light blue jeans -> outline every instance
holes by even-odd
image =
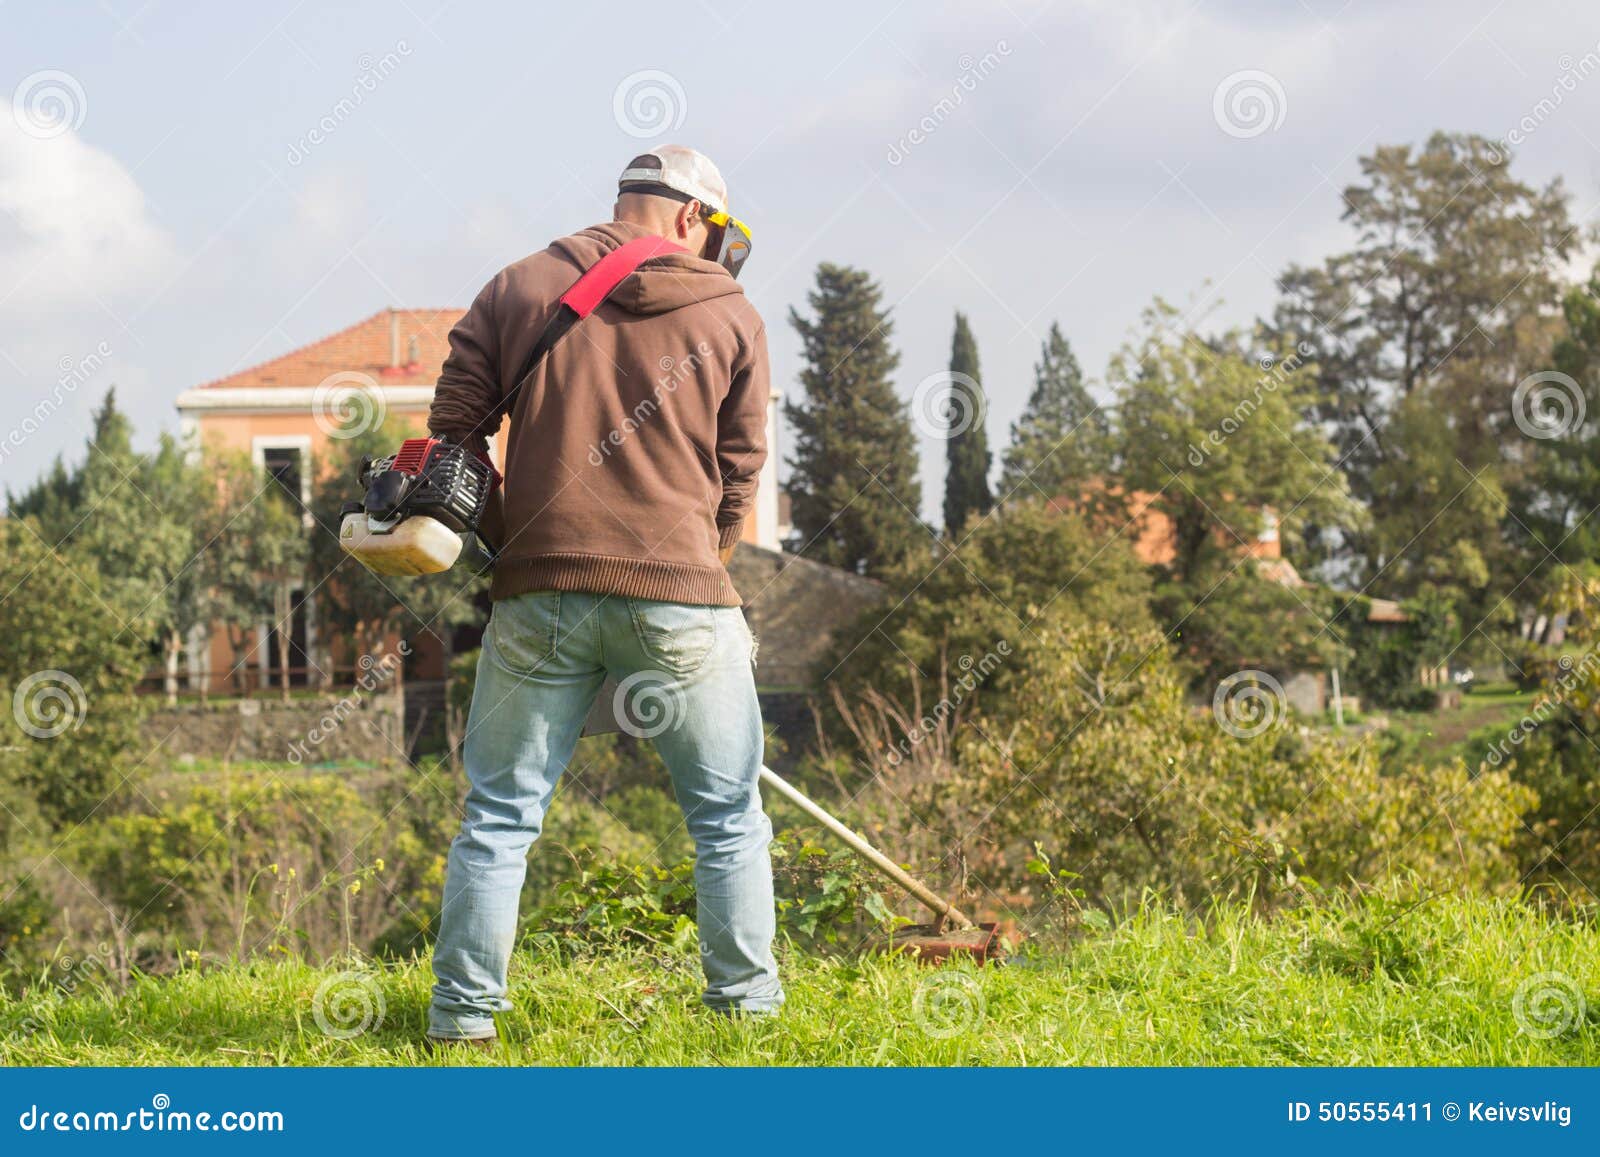
[[[492,1013],[509,1010],[507,978],[528,854],[606,674],[617,680],[617,713],[627,732],[652,740],[666,765],[696,849],[695,877],[705,1004],[720,1011],[774,1012],[784,1001],[772,952],[775,912],[768,846],[772,832],[757,790],[765,743],[752,666],[752,640],[741,610],[554,591],[528,593],[495,603],[482,646],[463,751],[469,785],[461,831],[450,847],[428,1031],[436,1037],[477,1038],[495,1035]]]

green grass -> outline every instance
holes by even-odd
[[[1396,711],[1388,713],[1391,730],[1406,744],[1407,750],[1431,762],[1448,760],[1459,756],[1474,760],[1482,754],[1472,750],[1466,741],[1472,733],[1487,726],[1498,725],[1508,728],[1532,707],[1539,696],[1535,691],[1518,691],[1512,684],[1493,684],[1464,693],[1460,709],[1437,712],[1410,712]]]
[[[352,989],[369,1000],[326,1018],[335,1026],[363,1021],[380,993],[383,1013],[352,1039],[330,1038],[316,1022],[317,992],[341,971],[286,961],[194,968],[165,979],[138,978],[127,991],[44,995],[0,1005],[0,1052],[9,1063],[44,1065],[387,1065],[466,1064],[621,1065],[1197,1065],[1495,1065],[1600,1064],[1600,932],[1582,924],[1551,921],[1514,902],[1438,898],[1413,911],[1388,905],[1303,912],[1267,923],[1234,909],[1215,913],[1204,927],[1155,911],[1057,952],[1021,955],[1006,967],[929,969],[895,957],[821,958],[787,950],[782,957],[790,1004],[775,1018],[729,1022],[698,1007],[696,960],[622,952],[576,962],[519,954],[512,969],[515,1010],[500,1020],[505,1047],[495,1056],[460,1050],[437,1057],[420,1047],[430,976],[425,963],[380,968],[360,964]],[[1527,991],[1520,1022],[1515,994],[1538,974],[1552,974],[1549,1004]]]

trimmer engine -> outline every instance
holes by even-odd
[[[358,480],[366,490],[363,502],[343,505],[340,533],[341,547],[377,574],[412,575],[442,572],[454,564],[462,548],[461,534],[476,532],[498,476],[492,465],[466,449],[441,437],[407,439],[396,454],[385,458],[363,460]]]

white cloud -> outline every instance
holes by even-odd
[[[170,238],[152,221],[142,189],[119,161],[70,132],[44,140],[24,132],[7,109],[0,113],[0,271],[0,299],[8,316],[53,317],[97,301],[102,303],[133,291],[157,289],[176,261]]]

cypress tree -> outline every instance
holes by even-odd
[[[1098,407],[1084,384],[1081,368],[1059,326],[1053,322],[1035,368],[1036,382],[1021,418],[1011,426],[1011,442],[1004,455],[1001,483],[1002,497],[1026,498],[1037,494],[1048,498],[1077,495],[1086,483],[1105,472],[1109,424],[1105,410]]]
[[[956,315],[950,362],[950,395],[947,411],[951,429],[946,444],[947,464],[944,498],[944,516],[947,533],[957,535],[972,513],[985,514],[992,508],[994,500],[987,480],[992,461],[985,430],[986,406],[981,381],[977,346],[966,317],[958,311]]]
[[[790,321],[802,339],[804,366],[799,376],[805,395],[800,404],[785,403],[786,422],[794,437],[789,486],[794,521],[808,557],[869,575],[879,575],[898,566],[922,546],[926,531],[917,517],[921,499],[915,443],[906,408],[889,380],[900,359],[889,343],[892,325],[881,303],[881,290],[864,271],[825,263],[818,267],[815,287],[808,295],[809,319],[791,308]]]

